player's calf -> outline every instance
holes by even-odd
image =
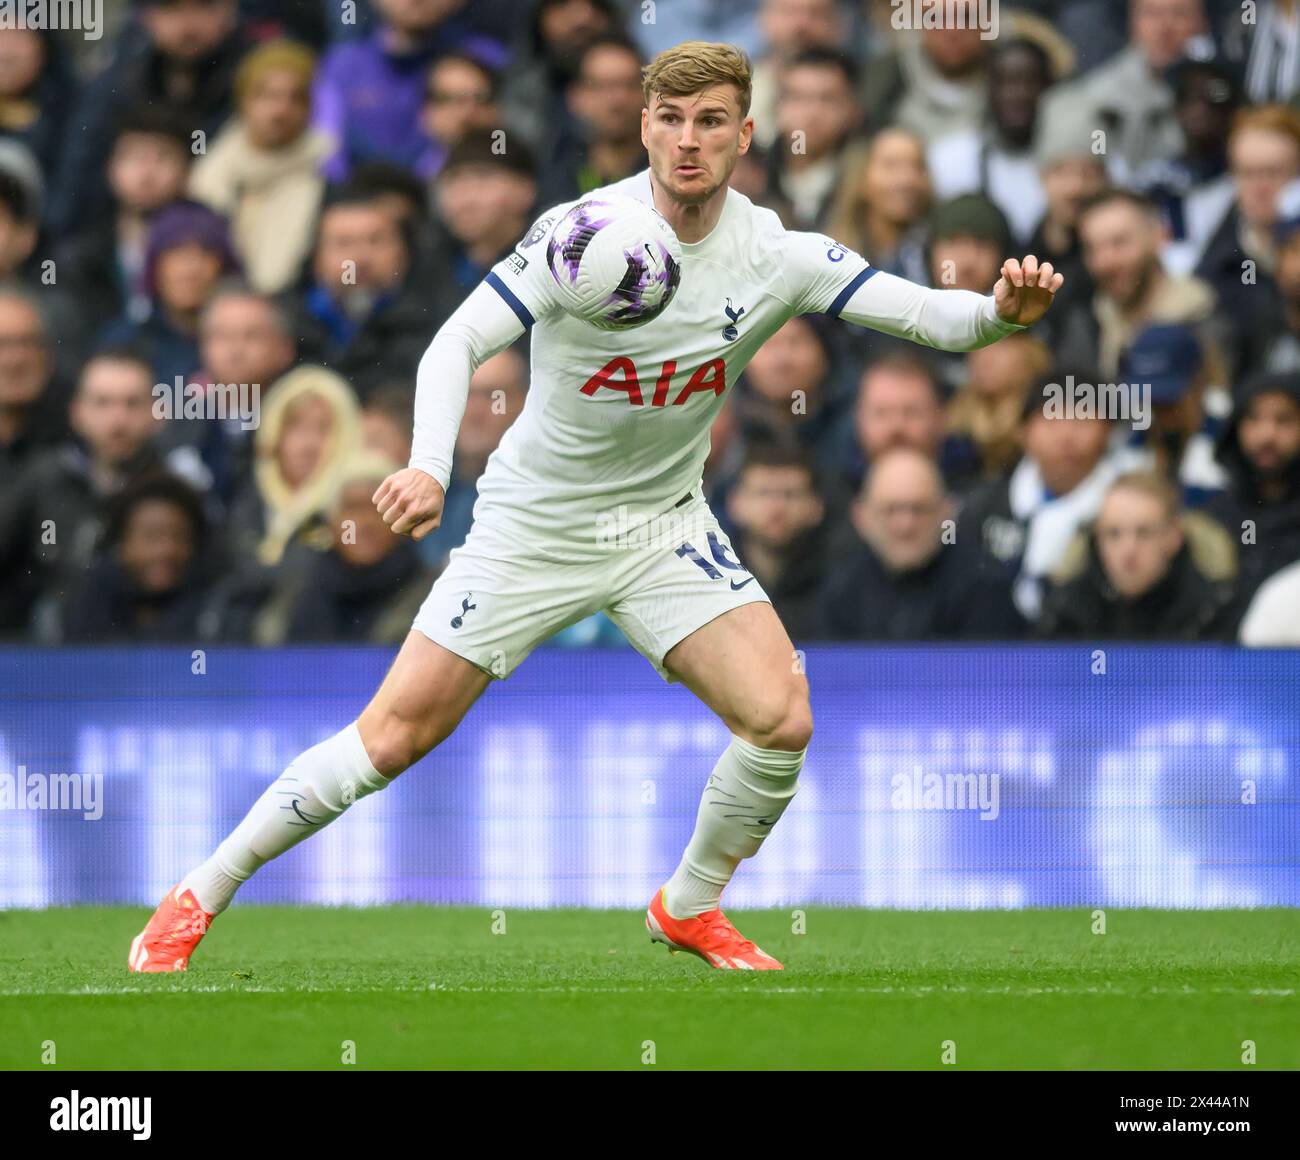
[[[186,969],[190,955],[213,918],[229,906],[239,886],[263,866],[331,823],[357,801],[388,786],[392,779],[450,733],[486,685],[488,677],[459,657],[417,633],[411,633],[373,700],[358,721],[300,754],[254,804],[242,821],[207,860],[191,871],[161,905],[131,947],[130,970]],[[179,909],[204,916],[202,929],[172,929]]]

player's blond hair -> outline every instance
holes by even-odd
[[[662,97],[691,95],[718,84],[730,84],[737,89],[742,119],[749,112],[752,94],[752,68],[745,53],[733,45],[702,41],[686,41],[659,53],[643,70],[643,90],[646,106],[650,105],[652,94],[658,94]]]

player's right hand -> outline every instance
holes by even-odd
[[[420,469],[407,467],[387,477],[374,494],[372,500],[384,521],[395,533],[408,535],[417,542],[440,525],[445,499],[444,489],[435,479]]]

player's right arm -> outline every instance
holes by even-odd
[[[538,320],[558,308],[545,259],[545,245],[540,245],[561,210],[553,210],[539,218],[509,256],[496,264],[434,336],[417,369],[412,452],[408,466],[385,479],[372,498],[379,512],[393,531],[420,540],[438,527],[452,471],[454,448],[467,401],[471,377],[483,361],[513,343]]]

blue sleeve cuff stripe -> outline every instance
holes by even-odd
[[[511,308],[526,328],[530,328],[534,324],[535,320],[527,308],[521,301],[504,283],[494,271],[488,271],[485,281],[498,293]]]
[[[825,312],[831,317],[838,318],[844,307],[859,287],[878,272],[877,268],[869,266],[859,273],[838,295]]]

